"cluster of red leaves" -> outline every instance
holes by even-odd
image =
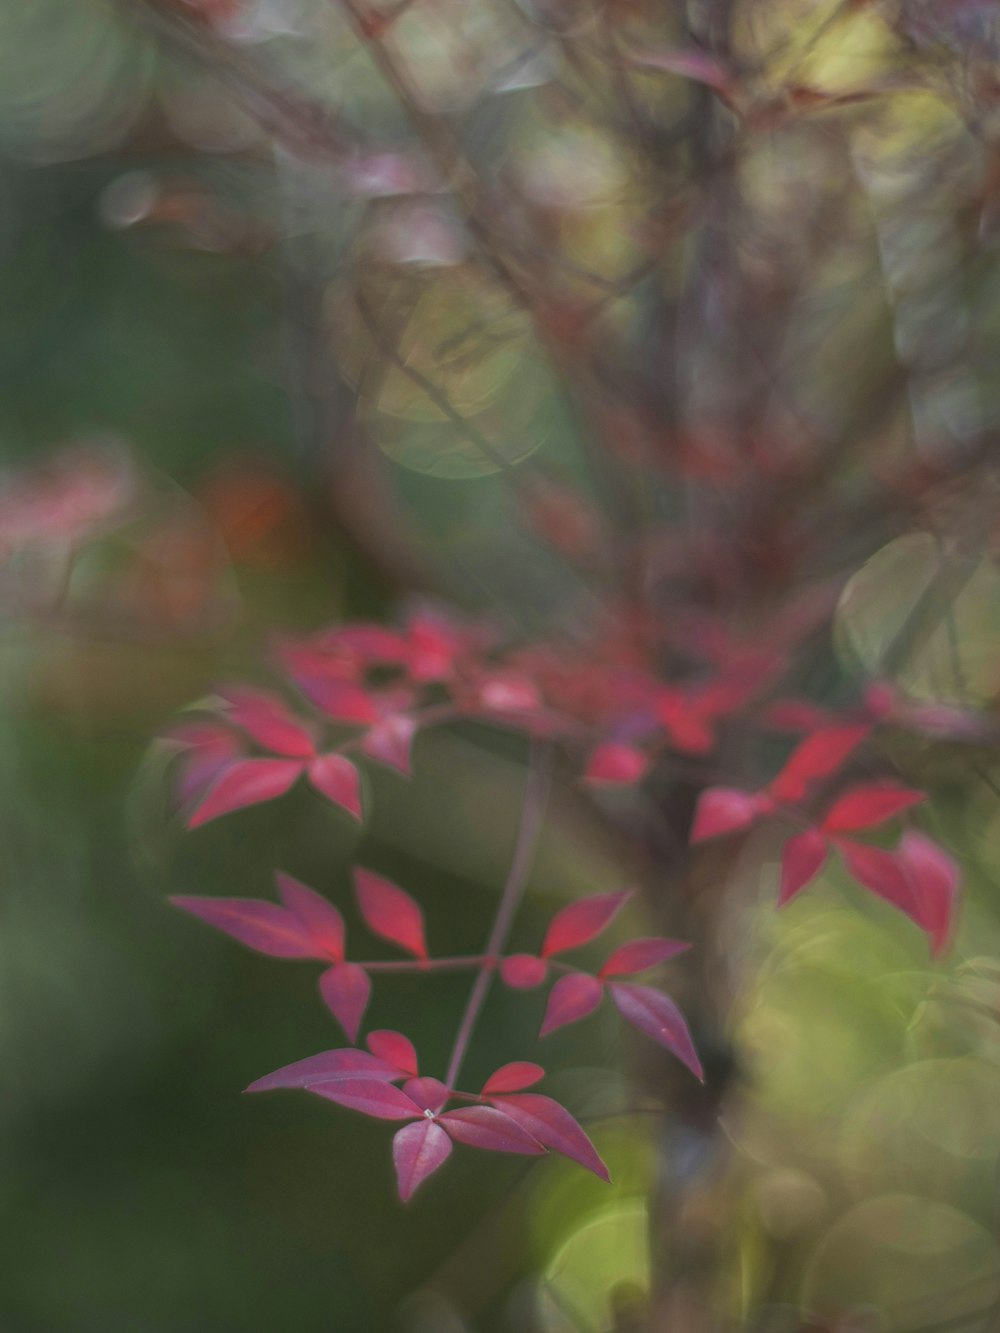
[[[567,746],[581,757],[582,779],[590,785],[635,786],[667,751],[702,762],[716,749],[719,729],[735,717],[765,730],[806,732],[776,777],[757,792],[719,785],[704,788],[694,817],[692,843],[746,831],[764,817],[785,816],[800,827],[783,848],[779,906],[814,880],[833,849],[858,882],[911,917],[940,952],[950,936],[959,878],[955,862],[925,835],[909,827],[892,851],[847,836],[886,824],[926,798],[890,778],[842,783],[843,772],[878,726],[904,727],[968,739],[982,723],[972,713],[910,703],[884,683],[871,685],[855,712],[840,717],[795,699],[768,699],[785,663],[783,650],[751,650],[710,626],[690,625],[686,666],[665,682],[662,661],[638,636],[608,634],[580,646],[544,645],[506,651],[484,630],[423,612],[396,629],[366,623],[339,627],[279,649],[280,668],[299,698],[294,708],[275,692],[242,686],[223,688],[213,702],[215,717],[178,726],[171,738],[180,753],[179,796],[193,828],[230,812],[279,797],[301,778],[356,820],[365,813],[358,759],[372,760],[409,776],[414,738],[421,727],[462,717],[506,726]],[[617,948],[596,972],[565,963],[562,955],[593,942],[625,903],[628,893],[601,894],[569,905],[553,918],[537,953],[437,959],[428,951],[422,909],[404,890],[366,869],[354,870],[358,911],[371,932],[411,955],[411,962],[368,962],[347,957],[343,918],[328,900],[286,875],[277,876],[282,905],[252,900],[179,898],[174,902],[263,954],[324,962],[319,991],[351,1043],[357,1042],[377,971],[461,969],[494,972],[512,990],[530,990],[553,978],[539,1032],[543,1037],[594,1012],[606,993],[623,1019],[677,1056],[700,1079],[702,1070],[684,1019],[669,996],[626,979],[669,960],[687,946],[675,940],[642,937]],[[419,1075],[410,1041],[398,1033],[374,1033],[365,1052],[353,1046],[311,1057],[254,1084],[253,1089],[296,1085],[375,1118],[409,1121],[396,1135],[394,1156],[403,1199],[447,1158],[455,1141],[487,1149],[534,1154],[551,1148],[604,1175],[594,1148],[564,1107],[524,1089],[543,1075],[535,1065],[505,1066],[475,1095]]]
[[[465,1092],[420,1074],[414,1046],[402,1033],[380,1030],[367,1034],[367,1052],[352,1046],[310,1056],[253,1083],[249,1091],[299,1087],[376,1119],[412,1122],[395,1134],[394,1157],[400,1195],[404,1200],[450,1155],[452,1141],[488,1150],[537,1155],[549,1150],[561,1153],[607,1179],[607,1170],[586,1134],[566,1109],[549,1097],[522,1091],[545,1076],[542,1067],[528,1062],[509,1063],[496,1071],[478,1093]],[[566,906],[551,920],[539,956],[435,958],[428,953],[423,912],[411,895],[372,871],[355,868],[354,885],[358,912],[371,932],[414,957],[411,965],[347,960],[344,917],[326,898],[287,874],[276,875],[281,905],[260,900],[177,897],[171,901],[256,951],[273,957],[318,960],[328,965],[319,979],[320,994],[351,1042],[356,1043],[372,990],[371,973],[379,969],[433,971],[458,967],[496,971],[514,989],[540,983],[553,956],[589,944],[605,929],[630,894],[601,894]],[[607,987],[620,1014],[638,1030],[673,1052],[700,1078],[701,1067],[683,1016],[669,997],[649,987],[616,980],[647,970],[688,947],[674,939],[637,939],[614,950],[596,976],[560,962],[561,978],[552,986],[540,1036],[590,1014]],[[538,972],[526,983],[526,964],[536,964]]]
[[[778,906],[785,905],[819,875],[831,850],[836,850],[855,881],[905,913],[928,935],[934,953],[942,952],[950,936],[959,884],[958,866],[935,842],[915,829],[907,829],[892,851],[845,836],[880,826],[927,799],[926,794],[888,779],[852,783],[827,802],[823,814],[810,814],[806,808],[814,788],[836,774],[871,733],[872,722],[852,722],[818,728],[795,748],[784,767],[768,785],[754,793],[722,786],[708,787],[699,799],[691,834],[694,843],[746,830],[762,818],[780,813],[809,825],[786,841],[782,854]]]

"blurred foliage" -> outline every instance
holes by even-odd
[[[397,160],[363,163],[355,192],[271,145],[241,104],[239,79],[217,79],[106,0],[0,3],[0,443],[4,462],[0,770],[0,1056],[5,1092],[0,1109],[0,1329],[14,1333],[252,1333],[276,1330],[630,1330],[649,1301],[649,1205],[709,1162],[708,1185],[673,1218],[678,1262],[695,1234],[724,1236],[731,1260],[717,1294],[719,1324],[786,1333],[805,1327],[884,1333],[993,1328],[1000,1294],[1000,920],[996,892],[999,771],[958,749],[932,757],[900,739],[900,755],[934,787],[941,835],[965,852],[969,892],[957,949],[932,970],[919,935],[834,875],[778,916],[771,913],[776,869],[765,834],[726,873],[724,994],[731,985],[738,1092],[723,1106],[724,1160],[684,1115],[668,1124],[603,1017],[563,1039],[558,1091],[587,1123],[616,1178],[611,1191],[554,1160],[527,1167],[500,1158],[436,1179],[408,1210],[396,1205],[381,1129],[303,1097],[237,1098],[252,1078],[336,1041],[307,974],[268,966],[169,912],[168,892],[267,895],[274,863],[340,897],[355,854],[417,892],[445,949],[478,949],[516,825],[522,754],[507,738],[455,731],[420,739],[413,786],[379,774],[374,823],[361,834],[307,792],[182,840],[149,742],[179,708],[231,673],[253,673],[268,635],[344,616],[381,617],[399,589],[330,515],[331,477],[316,419],[329,384],[303,353],[302,330],[336,352],[401,510],[439,586],[530,627],[599,585],[511,516],[511,465],[527,460],[538,480],[607,501],[528,319],[466,253],[467,237],[433,189],[418,207],[396,196]],[[808,278],[780,336],[782,385],[763,424],[788,452],[807,448],[798,421],[823,419],[846,458],[854,446],[853,404],[870,400],[899,348],[921,348],[908,405],[923,458],[996,419],[997,263],[962,263],[965,235],[947,203],[987,155],[941,87],[905,87],[843,138],[791,118],[752,143],[740,161],[742,258],[766,295],[790,254]],[[528,51],[507,8],[436,0],[402,16],[395,40],[422,77],[428,105],[464,117],[470,154],[484,167],[509,164],[532,211],[560,237],[567,310],[584,293],[608,298],[599,318],[635,353],[654,346],[680,384],[723,472],[728,448],[718,366],[733,354],[731,327],[673,349],[649,323],[650,285],[614,286],[641,264],[650,219],[670,237],[678,220],[657,214],[646,170],[589,112],[609,89],[572,71],[569,103],[552,87],[565,54],[548,38]],[[896,676],[915,697],[991,704],[998,690],[997,568],[978,555],[944,584],[933,537],[896,534],[874,554],[845,534],[841,552],[857,569],[840,600],[828,694],[853,673],[881,672],[898,629],[926,610]],[[774,49],[753,90],[763,108],[789,83],[848,94],[874,79],[907,81],[905,44],[874,7],[785,3],[743,6],[736,33],[741,60]],[[403,141],[403,116],[336,8],[255,0],[231,21],[284,78]],[[532,878],[526,932],[555,901],[617,884],[633,869],[620,842],[567,790],[557,799]],[[376,995],[375,1025],[406,1009],[422,1052],[441,1064],[467,980],[443,976],[427,987],[399,978]],[[538,1014],[498,995],[474,1056],[475,1074],[533,1050]],[[634,80],[636,104],[662,129],[689,94],[662,70]],[[691,264],[682,234],[657,278],[676,312]],[[645,519],[679,510],[679,497],[663,482],[635,485]],[[395,349],[372,377],[381,336],[343,294],[358,283]],[[902,407],[871,427],[887,458],[903,457]],[[591,515],[555,504],[566,546],[589,545]],[[426,394],[412,372],[441,385],[474,432]],[[814,249],[816,219],[837,219],[842,244]],[[976,225],[990,237],[997,205],[986,195]],[[542,29],[550,6],[528,0],[519,9]],[[910,41],[919,45],[927,6],[912,5]],[[663,35],[639,13],[629,41]],[[595,1072],[596,1048],[622,1075]],[[550,490],[535,511],[553,528]]]

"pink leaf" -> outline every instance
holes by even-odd
[[[360,1078],[390,1082],[400,1077],[400,1071],[391,1064],[367,1052],[351,1048],[344,1048],[324,1052],[292,1063],[257,1080],[246,1088],[247,1093],[284,1088],[310,1087],[314,1083]]]
[[[369,730],[361,745],[362,752],[370,758],[395,769],[406,776],[411,775],[411,748],[417,725],[413,719],[401,714],[392,714],[384,717]]]
[[[551,991],[539,1036],[543,1037],[559,1028],[584,1018],[600,1004],[603,994],[603,986],[595,977],[583,973],[574,973],[558,979]]]
[[[692,826],[691,837],[692,844],[745,829],[755,821],[761,812],[761,802],[757,795],[726,787],[711,787],[702,792],[699,798]]]
[[[813,829],[794,836],[785,843],[782,856],[780,885],[777,904],[779,908],[786,904],[812,881],[822,868],[828,853],[828,845],[822,833]]]
[[[309,758],[315,751],[313,734],[292,715],[280,698],[268,692],[241,687],[235,687],[221,692],[227,705],[227,718],[246,733],[259,745],[279,755],[298,758]]]
[[[865,723],[826,727],[816,731],[797,746],[781,771],[770,785],[770,791],[776,801],[792,803],[802,800],[811,784],[836,772],[871,732],[871,724]]]
[[[935,955],[941,953],[947,945],[951,931],[960,878],[959,866],[937,844],[916,830],[906,830],[900,841],[897,856],[920,902],[921,923],[931,938],[932,949]]]
[[[631,891],[595,895],[571,904],[558,912],[549,924],[541,951],[542,959],[582,946],[589,942],[603,931],[631,895]]]
[[[435,1113],[441,1110],[446,1103],[450,1095],[449,1089],[438,1079],[431,1077],[417,1077],[409,1080],[404,1084],[404,1090],[417,1104],[423,1110],[429,1110]]]
[[[876,826],[908,808],[925,800],[926,794],[888,781],[859,785],[850,789],[835,801],[822,822],[822,828],[828,832],[845,832]]]
[[[638,67],[660,70],[702,83],[728,97],[733,91],[733,75],[727,67],[712,56],[694,49],[672,48],[660,48],[631,51],[627,56],[628,62]]]
[[[376,1030],[369,1033],[366,1039],[366,1043],[370,1051],[381,1060],[386,1062],[402,1073],[415,1077],[418,1072],[417,1054],[410,1040],[400,1033],[392,1030]]]
[[[500,1067],[493,1073],[484,1085],[482,1090],[483,1094],[517,1092],[541,1080],[545,1075],[544,1069],[539,1065],[529,1062],[511,1062]]]
[[[443,1164],[452,1151],[452,1144],[446,1132],[432,1119],[423,1118],[413,1123],[405,1126],[395,1133],[393,1141],[393,1157],[400,1199],[406,1203],[421,1183]]]
[[[449,1111],[440,1116],[438,1122],[454,1140],[486,1150],[536,1155],[544,1154],[544,1148],[532,1135],[509,1116],[493,1107],[474,1106]]]
[[[698,1079],[703,1081],[703,1070],[692,1042],[686,1022],[674,1002],[667,996],[650,988],[629,983],[610,983],[609,988],[614,1002],[623,1018],[640,1031],[672,1052],[693,1072]]]
[[[188,825],[192,829],[220,816],[245,807],[275,799],[289,790],[304,769],[302,763],[293,760],[252,758],[235,761],[222,771],[200,804],[189,818]]]
[[[894,854],[881,848],[843,840],[838,843],[844,862],[852,876],[867,889],[900,909],[920,926],[924,926],[921,901],[917,891]]]
[[[593,784],[629,785],[639,782],[648,770],[649,760],[645,754],[631,746],[617,743],[607,743],[597,747],[590,755],[584,775],[584,780]]]
[[[359,774],[355,766],[342,755],[331,753],[316,758],[309,766],[309,779],[313,786],[331,801],[345,809],[355,818],[361,820],[362,814]]]
[[[321,995],[351,1042],[355,1042],[371,993],[371,982],[365,970],[354,963],[342,962],[324,972],[320,979]]]
[[[583,1129],[566,1109],[549,1097],[531,1092],[499,1097],[496,1104],[543,1145],[579,1163],[606,1181],[611,1180],[607,1168]]]
[[[635,939],[615,950],[600,970],[598,977],[629,975],[641,972],[659,964],[692,947],[687,942],[657,937]]]
[[[522,953],[506,957],[501,961],[499,970],[502,981],[513,989],[529,989],[537,987],[545,980],[547,969],[545,963],[535,956]]]
[[[322,954],[299,920],[288,911],[272,903],[257,900],[176,896],[169,899],[172,904],[197,916],[258,952],[276,957],[289,958],[323,958]]]
[[[352,682],[339,679],[299,677],[296,682],[304,695],[321,711],[333,720],[340,723],[369,725],[379,722],[379,713],[374,701],[367,691]]]
[[[341,1105],[377,1119],[392,1120],[414,1119],[422,1115],[422,1110],[408,1095],[388,1081],[358,1078],[313,1084],[309,1087],[309,1091]]]
[[[362,868],[354,868],[355,890],[359,909],[368,927],[376,934],[423,960],[428,957],[424,931],[423,911],[411,896],[383,877]]]
[[[244,744],[233,733],[222,727],[210,725],[191,725],[178,728],[165,739],[182,748],[182,756],[179,762],[178,793],[180,802],[185,804],[203,793],[208,787],[241,753]]]
[[[285,908],[297,918],[321,954],[325,954],[337,963],[344,959],[345,932],[343,919],[339,911],[316,891],[283,872],[276,872],[276,879],[280,895]]]

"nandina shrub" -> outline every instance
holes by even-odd
[[[460,1086],[461,1068],[491,987],[547,988],[541,1035],[584,1019],[607,998],[626,1022],[708,1082],[702,1097],[671,1094],[708,1139],[729,1090],[726,888],[747,858],[778,851],[774,903],[783,908],[835,864],[943,957],[958,922],[959,850],[935,833],[936,789],[987,779],[996,741],[994,389],[997,51],[992,8],[984,3],[809,4],[448,3],[274,5],[151,0],[127,7],[184,56],[219,76],[220,106],[239,106],[255,150],[276,155],[275,187],[293,214],[261,225],[289,266],[294,378],[311,487],[328,515],[399,597],[432,589],[455,605],[281,639],[267,688],[223,682],[199,715],[174,727],[178,802],[191,829],[309,787],[351,821],[367,818],[365,766],[385,765],[407,780],[426,729],[460,725],[519,732],[530,745],[517,843],[479,953],[441,956],[417,898],[362,864],[353,868],[357,916],[406,959],[363,958],[337,905],[276,867],[278,900],[179,897],[177,904],[262,954],[321,963],[320,992],[348,1043],[257,1078],[251,1089],[301,1088],[351,1111],[396,1123],[391,1152],[404,1201],[462,1145],[529,1156],[560,1152],[602,1177],[607,1170],[579,1122],[537,1086],[545,1074],[533,1061],[505,1063],[479,1089]],[[563,907],[530,953],[507,950],[554,773],[619,834],[639,862],[646,910],[682,928],[625,941],[593,966],[583,954],[621,908],[631,883]],[[472,974],[446,1069],[428,1073],[404,1028],[365,1030],[369,994],[384,972]],[[650,1325],[704,1329],[722,1319],[711,1279],[726,1267],[724,1234],[707,1227],[657,1273]],[[658,974],[690,941],[694,1037]],[[320,97],[308,69],[339,69]]]

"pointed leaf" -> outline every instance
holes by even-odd
[[[438,1118],[438,1122],[454,1140],[486,1150],[534,1155],[544,1154],[544,1147],[526,1130],[509,1116],[493,1107],[481,1106],[465,1107],[446,1112]]]
[[[446,1132],[432,1119],[422,1118],[398,1130],[393,1138],[393,1157],[400,1199],[406,1203],[422,1182],[441,1166],[452,1152],[452,1143]]]
[[[389,1063],[367,1052],[353,1048],[343,1048],[325,1052],[297,1061],[259,1079],[247,1087],[246,1092],[256,1092],[282,1088],[306,1088],[315,1083],[325,1083],[346,1079],[362,1078],[380,1081],[392,1081],[400,1077],[400,1071]]]
[[[584,1018],[600,1004],[603,994],[603,986],[595,977],[582,973],[574,973],[560,978],[552,988],[539,1036],[543,1037],[559,1028]]]
[[[450,1096],[449,1089],[438,1079],[431,1077],[417,1077],[409,1080],[403,1085],[405,1093],[412,1098],[422,1110],[429,1110],[436,1113],[443,1108]]]
[[[324,973],[320,979],[320,989],[322,997],[351,1042],[355,1042],[371,993],[371,982],[364,969],[355,964],[344,962],[337,964]]]
[[[242,752],[243,742],[225,727],[206,724],[179,726],[164,739],[181,749],[181,756],[178,762],[177,790],[179,803],[184,805],[201,795]]]
[[[618,743],[607,743],[597,747],[590,755],[584,774],[584,780],[592,784],[629,785],[639,782],[648,770],[650,761],[647,755],[632,746]]]
[[[907,830],[901,838],[897,854],[904,871],[914,888],[920,905],[922,926],[930,934],[933,953],[940,954],[949,942],[960,881],[960,872],[957,863],[929,838],[915,830]]]
[[[802,800],[811,784],[836,772],[871,732],[871,724],[864,723],[820,728],[797,746],[781,771],[770,785],[770,791],[776,801],[792,803]]]
[[[357,767],[341,754],[331,753],[314,759],[308,769],[309,779],[313,786],[331,801],[345,809],[359,821],[362,817],[360,778]]]
[[[413,739],[418,726],[413,719],[402,714],[393,714],[384,717],[368,731],[360,747],[363,753],[370,758],[396,770],[406,776],[411,775],[411,754]]]
[[[518,1093],[497,1098],[496,1105],[545,1146],[579,1163],[606,1181],[611,1180],[607,1168],[583,1129],[566,1109],[549,1097],[532,1093]]]
[[[852,876],[863,886],[901,910],[920,926],[924,927],[921,898],[895,854],[881,848],[842,840],[838,845],[845,864]]]
[[[309,936],[302,924],[293,914],[274,904],[258,900],[174,896],[168,900],[174,905],[200,918],[260,953],[283,958],[322,958],[323,954]]]
[[[223,815],[245,807],[275,799],[288,791],[303,771],[303,764],[297,761],[280,759],[243,759],[235,761],[222,771],[188,821],[188,827],[193,829]]]
[[[757,819],[761,812],[761,804],[757,795],[736,789],[723,787],[711,787],[702,792],[699,798],[693,822],[690,839],[692,844],[746,829]]]
[[[517,1092],[538,1082],[545,1076],[545,1070],[539,1065],[529,1062],[511,1062],[500,1067],[493,1073],[484,1085],[482,1091],[483,1095]]]
[[[661,937],[649,937],[634,940],[622,946],[613,952],[598,974],[600,978],[611,976],[629,975],[641,972],[659,964],[691,947],[689,943]]]
[[[629,1023],[677,1056],[699,1079],[703,1081],[703,1071],[686,1023],[675,1003],[667,996],[648,987],[627,983],[610,983],[609,988],[613,1001],[621,1014]]]
[[[372,1079],[357,1078],[310,1085],[308,1090],[331,1101],[377,1119],[392,1120],[414,1119],[423,1115],[422,1111],[409,1096],[389,1082]]]
[[[381,876],[362,868],[354,868],[355,891],[359,909],[368,927],[376,934],[419,958],[426,959],[428,955],[425,941],[423,911],[411,896]]]
[[[517,954],[506,957],[501,961],[499,970],[502,981],[512,989],[532,989],[542,984],[547,974],[547,968],[544,962],[534,955]]]
[[[276,881],[283,904],[299,921],[320,952],[336,962],[344,961],[345,933],[343,918],[336,907],[314,890],[283,872],[276,872]]]
[[[926,794],[892,782],[887,781],[859,785],[842,794],[833,804],[823,820],[822,827],[828,832],[846,832],[875,826],[891,818],[906,809],[927,799]]]
[[[603,931],[631,895],[631,891],[595,895],[573,903],[559,911],[549,924],[541,951],[541,958],[547,958],[555,954],[577,948],[589,942]]]
[[[295,718],[279,697],[269,692],[242,687],[234,687],[221,692],[227,705],[226,717],[262,747],[282,756],[307,759],[315,753],[314,738],[309,729]]]
[[[369,1033],[366,1039],[367,1046],[373,1054],[394,1067],[402,1073],[412,1076],[418,1075],[418,1066],[417,1055],[413,1045],[403,1034],[392,1030],[376,1030]]]
[[[782,855],[780,884],[777,904],[779,908],[786,904],[812,881],[819,872],[827,858],[828,846],[825,837],[818,830],[810,829],[789,839],[785,844]]]
[[[372,725],[379,721],[379,713],[375,702],[367,691],[350,681],[332,678],[296,677],[296,683],[304,695],[321,711],[334,721],[342,723]]]

